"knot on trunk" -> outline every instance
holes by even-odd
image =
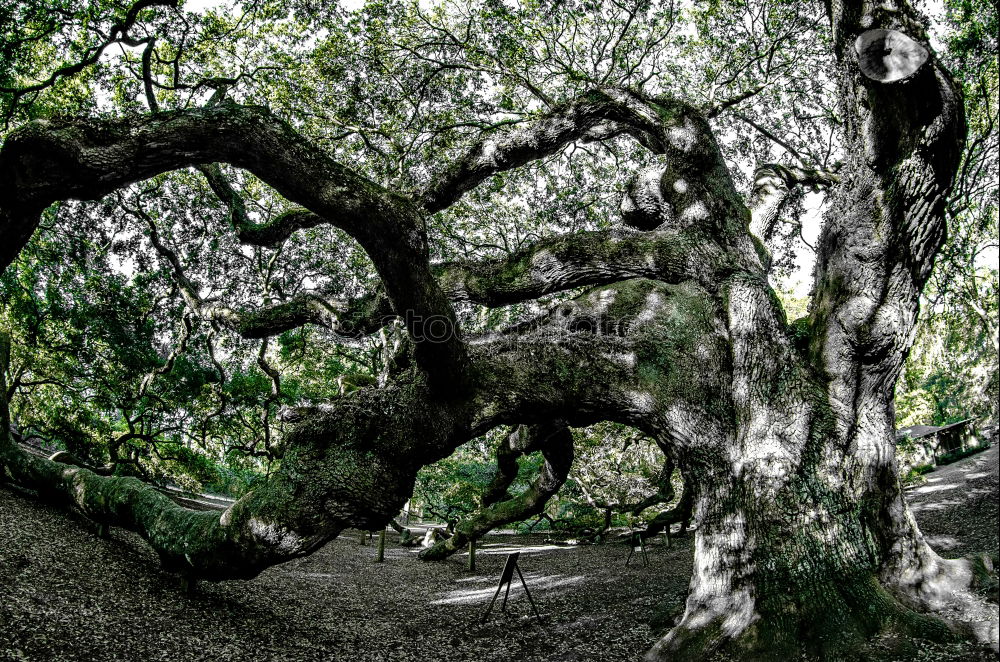
[[[870,79],[884,83],[891,83],[909,78],[921,68],[929,59],[929,51],[922,45],[901,32],[883,29],[873,29],[860,33],[855,42],[855,48],[862,73]]]

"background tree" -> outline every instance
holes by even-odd
[[[1000,143],[998,124],[997,11],[994,3],[946,2],[939,30],[946,47],[944,59],[962,82],[970,133],[962,163],[946,207],[949,234],[924,295],[917,342],[900,385],[898,402],[901,424],[944,424],[972,417],[994,426],[1000,418],[1000,342],[998,272],[998,190]]]

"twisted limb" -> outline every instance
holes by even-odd
[[[522,431],[515,432],[511,436],[520,434],[528,440],[522,447],[524,453],[539,448],[545,461],[532,485],[523,493],[514,497],[505,499],[497,495],[500,483],[506,480],[508,486],[516,476],[516,458],[510,461],[511,453],[504,454],[505,463],[514,462],[514,474],[498,472],[499,482],[495,480],[485,496],[483,507],[459,523],[452,536],[423,551],[419,556],[424,560],[440,560],[461,550],[464,546],[500,526],[523,520],[540,513],[548,501],[566,481],[573,458],[573,436],[564,422],[533,425]],[[492,500],[487,505],[486,496]]]

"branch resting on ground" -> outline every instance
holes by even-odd
[[[442,559],[460,550],[471,541],[477,540],[483,535],[500,526],[523,520],[540,513],[548,501],[566,481],[573,458],[573,437],[568,427],[562,420],[549,423],[523,426],[508,436],[498,450],[498,475],[484,496],[483,507],[456,525],[453,536],[436,543],[421,553],[420,558],[426,561]],[[522,494],[505,499],[507,488],[517,475],[516,457],[539,449],[545,461],[532,485]]]

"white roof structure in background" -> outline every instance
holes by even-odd
[[[966,419],[961,421],[942,426],[913,425],[897,429],[897,436],[907,436],[912,439],[920,438],[932,435],[944,430],[966,425],[972,421],[972,419]]]

